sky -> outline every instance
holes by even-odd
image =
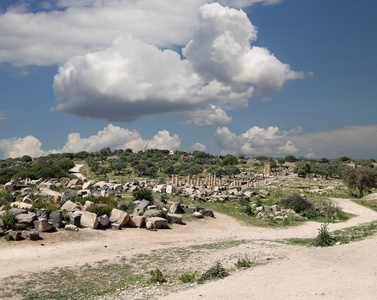
[[[335,158],[343,156],[354,158],[377,158],[377,18],[377,0],[223,0],[219,1],[201,0],[61,0],[47,1],[25,0],[0,0],[0,158],[19,157],[26,155],[36,157],[58,152],[98,151],[102,148],[144,150],[150,148],[189,151],[197,150],[217,154],[281,157],[290,154],[312,158]]]

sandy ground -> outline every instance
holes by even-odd
[[[112,260],[123,256],[128,257],[140,253],[148,253],[152,250],[237,240],[272,240],[294,237],[313,237],[318,234],[319,223],[309,222],[296,227],[273,229],[246,226],[227,216],[217,213],[215,218],[208,218],[183,225],[173,225],[172,229],[153,232],[144,229],[128,228],[118,231],[110,230],[104,231],[88,229],[81,229],[77,232],[60,231],[53,233],[41,233],[42,240],[36,241],[23,240],[10,243],[0,239],[0,279],[8,276],[49,270],[55,267],[80,266],[86,263],[90,264],[105,259]],[[208,283],[193,289],[169,295],[160,299],[377,299],[377,236],[362,241],[326,248],[310,248],[291,246],[280,244],[273,255],[282,257],[266,265],[242,271],[222,280]],[[358,215],[345,223],[330,224],[328,229],[333,230],[351,226],[377,219],[377,213],[346,199],[332,199],[347,211]],[[218,259],[209,252],[205,260],[214,261]]]

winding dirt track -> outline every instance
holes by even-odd
[[[245,226],[232,218],[218,213],[214,219],[208,218],[183,225],[173,225],[172,229],[153,232],[142,229],[126,228],[120,231],[81,229],[77,232],[60,231],[55,233],[40,233],[43,240],[35,241],[26,240],[9,243],[3,240],[0,241],[0,279],[12,275],[49,270],[55,267],[78,266],[106,259],[111,260],[121,256],[129,257],[139,253],[148,253],[152,250],[173,247],[184,247],[209,243],[246,239],[247,240],[271,240],[295,237],[313,237],[318,234],[319,223],[309,222],[296,227],[274,229]],[[364,241],[327,248],[310,248],[281,245],[285,259],[276,261],[263,266],[239,272],[225,279],[202,285],[197,288],[170,295],[162,299],[331,299],[377,299],[377,236]],[[358,205],[347,199],[331,199],[347,211],[358,215],[345,223],[330,224],[329,229],[334,230],[376,220],[377,213],[367,208]]]

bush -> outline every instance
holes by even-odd
[[[241,212],[245,214],[250,216],[254,216],[255,214],[255,213],[252,208],[248,203],[244,208],[241,209]]]
[[[321,227],[318,230],[318,234],[315,240],[314,244],[315,246],[326,247],[334,245],[336,242],[336,238],[332,237],[328,230],[328,224],[326,223],[322,224],[321,223]]]
[[[185,273],[179,276],[179,279],[184,283],[190,283],[195,281],[196,273],[195,271],[194,273],[190,274],[192,273]]]
[[[14,225],[16,221],[16,216],[14,214],[10,213],[6,213],[5,215],[1,216],[0,217],[0,218],[3,222],[3,227],[4,231],[7,231],[13,229]]]
[[[306,210],[314,209],[311,203],[311,202],[304,197],[299,195],[300,194],[290,194],[292,195],[288,195],[282,199],[281,204],[284,208],[291,209],[293,209],[296,213],[300,213]]]
[[[229,274],[221,264],[222,263],[218,262],[217,263],[203,274],[201,276],[198,280],[197,282],[200,284],[204,283],[205,281],[215,279],[219,279],[227,277]]]
[[[141,190],[135,191],[133,192],[133,196],[135,200],[142,200],[144,199],[149,201],[153,201],[153,195],[152,190],[146,189],[139,189]]]
[[[162,283],[167,281],[165,277],[161,271],[157,268],[155,270],[151,270],[150,272],[151,278],[150,277],[150,282],[155,283]]]
[[[243,257],[242,259],[238,258],[238,259],[235,265],[236,265],[237,268],[250,268],[253,264],[253,263],[245,253],[244,259]]]
[[[31,211],[35,213],[40,209],[45,209],[50,212],[55,211],[59,210],[58,209],[57,205],[46,202],[42,202],[34,204],[31,210]]]
[[[118,209],[119,209],[126,212],[130,214],[132,214],[135,207],[135,204],[132,202],[128,202],[130,203],[122,203],[118,205]]]
[[[86,208],[86,212],[87,211],[97,214],[99,216],[101,216],[105,214],[109,216],[110,216],[112,209],[116,206],[112,205],[107,205],[103,206],[95,206]]]

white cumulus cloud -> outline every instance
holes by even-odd
[[[130,148],[136,151],[151,149],[163,149],[172,150],[179,149],[181,141],[180,137],[176,134],[172,135],[166,130],[159,131],[149,140],[143,139],[140,133],[134,130],[132,131],[110,124],[95,135],[87,137],[81,137],[80,133],[70,133],[67,138],[67,142],[61,149],[45,151],[41,149],[42,143],[36,138],[32,136],[28,136],[24,138],[20,138],[4,139],[0,140],[0,149],[3,153],[5,158],[12,157],[20,157],[24,155],[28,155],[35,157],[46,155],[50,153],[77,152],[84,151],[91,152],[95,152],[107,147],[109,147],[113,150],[118,149],[125,149]]]
[[[290,138],[298,133],[303,129],[299,128],[293,129],[289,131],[283,131],[276,127],[269,127],[266,129],[255,126],[245,132],[239,135],[231,132],[227,127],[217,128],[214,136],[213,143],[221,148],[221,154],[227,154],[229,153],[234,155],[242,153],[246,155],[256,156],[257,155],[265,155],[288,154],[297,153],[299,150]]]
[[[247,106],[256,86],[262,92],[277,91],[285,81],[301,78],[303,74],[292,71],[289,66],[278,61],[267,49],[256,47],[251,48],[249,42],[256,39],[256,29],[243,11],[221,6],[218,2],[201,6],[198,15],[199,25],[183,52],[187,59],[182,59],[177,52],[170,50],[163,50],[136,37],[129,36],[118,39],[108,49],[70,58],[60,69],[55,77],[53,86],[57,101],[56,110],[65,113],[94,118],[102,118],[111,121],[121,121],[130,122],[147,115],[172,112],[189,119],[187,123],[193,123],[199,126],[209,126],[221,123],[230,123],[231,117],[224,111]]]
[[[196,143],[194,144],[187,149],[188,152],[199,151],[205,152],[206,150],[206,146],[200,143]]]
[[[27,136],[23,138],[18,138],[4,139],[0,140],[0,149],[3,153],[4,158],[13,157],[11,158],[21,157],[24,155],[29,155],[33,157],[37,157],[46,154],[41,148],[43,144],[36,138],[32,136]]]

